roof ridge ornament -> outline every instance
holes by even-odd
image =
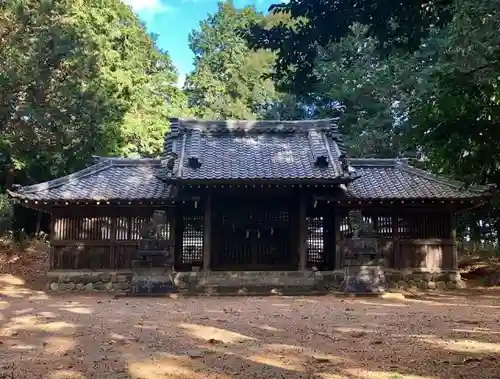
[[[322,168],[326,168],[329,164],[328,153],[322,137],[322,133],[318,132],[316,129],[312,128],[308,132],[308,139],[312,154],[315,161],[315,165]]]

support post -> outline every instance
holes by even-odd
[[[394,268],[400,268],[400,251],[399,234],[399,230],[398,213],[394,208],[392,211],[392,236],[393,241],[391,262],[388,263],[389,267]]]
[[[342,268],[342,262],[341,239],[341,216],[340,211],[337,207],[334,211],[334,230],[335,256],[334,269],[338,270]]]
[[[307,206],[305,192],[301,191],[299,196],[299,230],[298,247],[299,261],[299,265],[298,270],[302,271],[306,270],[307,266],[307,219],[306,221]]]
[[[51,212],[50,217],[49,233],[50,249],[50,253],[49,251],[50,257],[50,261],[49,266],[51,270],[55,269],[55,250],[54,246],[55,236],[55,224],[56,220],[54,214],[52,213]]]
[[[450,214],[450,228],[451,232],[452,252],[452,256],[451,265],[452,270],[458,270],[458,259],[457,238],[457,234],[456,229],[455,216],[453,211],[451,211]]]
[[[211,251],[211,196],[207,195],[205,203],[204,216],[204,232],[203,255],[203,271],[207,271],[210,269]]]

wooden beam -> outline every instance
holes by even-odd
[[[343,256],[342,258],[343,253],[341,247],[341,220],[342,222],[340,211],[337,207],[334,211],[334,234],[335,252],[335,256],[334,269],[342,269],[342,262]]]
[[[453,271],[458,269],[458,258],[457,239],[457,235],[455,217],[454,212],[450,212],[450,224],[452,247],[452,258],[451,262]]]
[[[203,255],[203,271],[207,271],[210,270],[211,262],[210,263],[211,257],[211,215],[211,195],[207,195],[205,203],[204,222],[204,232]]]
[[[307,266],[307,219],[306,221],[307,204],[306,197],[304,191],[300,191],[299,204],[299,234],[298,243],[299,265],[299,270],[306,270]]]

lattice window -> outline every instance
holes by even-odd
[[[401,218],[398,227],[401,238],[448,238],[451,234],[451,228],[449,215],[445,213],[427,213],[427,214],[414,212],[416,213],[404,215],[407,217]],[[404,229],[403,226],[407,226]]]
[[[308,265],[316,265],[318,266],[324,263],[324,228],[323,217],[307,217],[307,229],[308,233],[307,238],[307,243]]]
[[[183,222],[184,226],[182,236],[181,264],[201,265],[203,257],[204,239],[203,216],[183,216]]]
[[[111,227],[112,221],[111,217],[94,217],[90,218],[78,217],[57,218],[54,225],[54,235],[56,240],[109,240],[111,237]]]
[[[115,236],[116,240],[128,240],[129,238],[129,230],[130,218],[128,217],[118,217],[116,220],[116,229]]]
[[[392,238],[392,217],[384,215],[363,214],[363,221],[367,223],[372,223],[375,230],[377,236],[384,238]],[[340,230],[342,238],[348,238],[352,236],[352,231],[351,226],[349,220],[349,215],[344,215],[341,219]]]

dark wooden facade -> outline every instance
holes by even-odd
[[[174,252],[176,269],[180,271],[203,270],[298,270],[316,268],[320,270],[341,269],[346,241],[350,237],[349,210],[362,209],[365,218],[373,223],[386,259],[386,267],[396,269],[451,270],[457,268],[452,205],[438,202],[418,203],[385,202],[365,203],[318,200],[313,189],[288,186],[268,189],[240,189],[220,188],[195,191],[197,200],[185,201],[176,204],[108,205],[69,205],[52,208],[53,225],[51,269],[107,269],[116,270],[129,269],[138,245],[141,228],[155,210],[166,210],[167,222],[164,237]]]
[[[264,121],[208,121],[171,119],[171,132],[166,134],[162,159],[99,158],[94,165],[66,177],[8,192],[10,196],[25,205],[52,214],[52,269],[130,270],[140,237],[140,230],[156,209],[165,211],[167,220],[161,242],[173,252],[177,271],[208,270],[305,270],[314,268],[325,271],[341,269],[347,240],[351,235],[348,212],[361,209],[365,218],[373,223],[384,255],[386,268],[421,270],[454,270],[457,266],[453,218],[456,211],[485,204],[493,196],[490,187],[464,189],[463,185],[418,169],[399,159],[346,159],[343,139],[334,120]]]

